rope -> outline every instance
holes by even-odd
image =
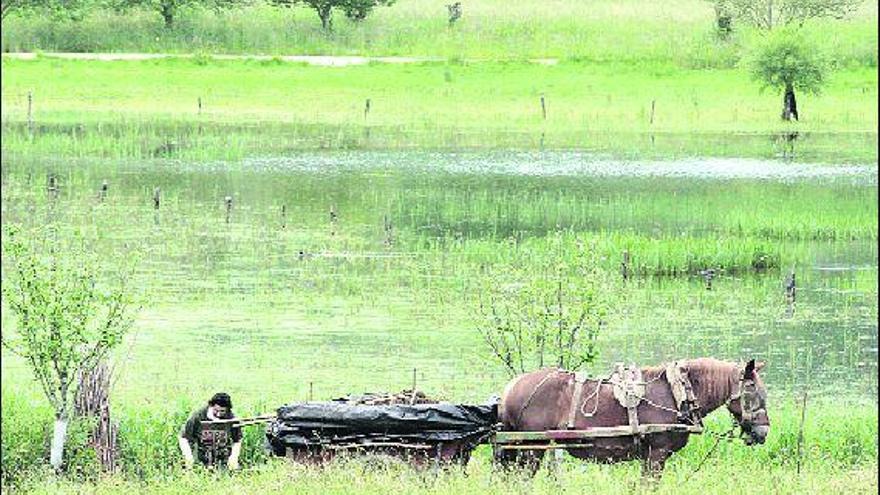
[[[716,441],[697,466],[695,470],[688,474],[688,476],[676,486],[681,486],[688,482],[703,466],[705,463],[713,453],[722,440],[730,440],[734,437],[731,435],[735,432],[735,427],[733,427],[723,434],[716,434],[708,431],[709,434],[716,436]]]
[[[535,387],[525,402],[521,407],[517,415],[517,419],[516,424],[520,425],[521,418],[524,411],[529,406],[531,401],[538,391],[551,376],[559,373],[559,371],[557,370],[548,373]]]

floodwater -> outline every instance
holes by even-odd
[[[322,395],[409,387],[414,367],[422,387],[458,400],[477,400],[500,390],[506,375],[486,357],[474,323],[475,292],[485,267],[507,263],[518,245],[535,244],[559,231],[605,238],[623,232],[649,239],[671,239],[684,235],[718,240],[704,249],[728,250],[739,243],[760,242],[782,252],[784,266],[759,271],[719,272],[709,290],[702,276],[635,277],[620,287],[624,294],[599,336],[600,358],[590,369],[600,375],[614,362],[658,363],[664,360],[708,355],[734,360],[754,357],[768,361],[766,379],[774,394],[829,394],[876,399],[878,359],[877,290],[877,164],[800,163],[752,159],[622,160],[576,152],[328,152],[205,163],[162,160],[119,162],[96,159],[44,161],[4,158],[2,170],[2,222],[38,225],[53,220],[90,231],[104,260],[120,260],[139,251],[136,285],[146,302],[125,351],[124,397],[170,397],[203,384],[233,379],[243,395],[279,401],[305,397],[309,382],[317,383]],[[785,301],[783,283],[790,272],[796,273],[796,301]],[[48,175],[55,175],[60,192],[55,197],[45,192]],[[102,181],[108,181],[106,197],[99,195]]]

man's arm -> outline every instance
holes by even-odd
[[[178,438],[179,446],[183,455],[186,469],[193,468],[194,460],[191,443],[195,443],[195,425],[198,420],[198,414],[194,413],[187,421],[181,430]]]
[[[184,458],[185,466],[188,469],[193,468],[194,460],[191,446],[187,438],[183,436],[179,436],[179,445]]]
[[[240,440],[233,443],[231,449],[230,455],[227,462],[227,467],[232,470],[238,469],[239,467],[238,459],[240,454],[241,448],[241,442]]]
[[[239,469],[238,459],[241,451],[242,432],[240,427],[233,427],[231,430],[231,438],[233,442],[231,449],[230,455],[227,462],[227,467],[232,470]]]

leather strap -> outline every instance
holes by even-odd
[[[569,413],[568,421],[566,427],[569,429],[574,429],[576,413],[582,400],[584,385],[587,380],[587,375],[583,372],[578,372],[574,373],[575,387],[573,398]]]

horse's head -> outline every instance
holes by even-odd
[[[760,444],[764,443],[769,432],[770,424],[766,409],[767,390],[757,371],[764,367],[763,361],[756,363],[753,358],[741,369],[738,384],[727,401],[727,407],[741,428],[744,440],[747,445]]]

